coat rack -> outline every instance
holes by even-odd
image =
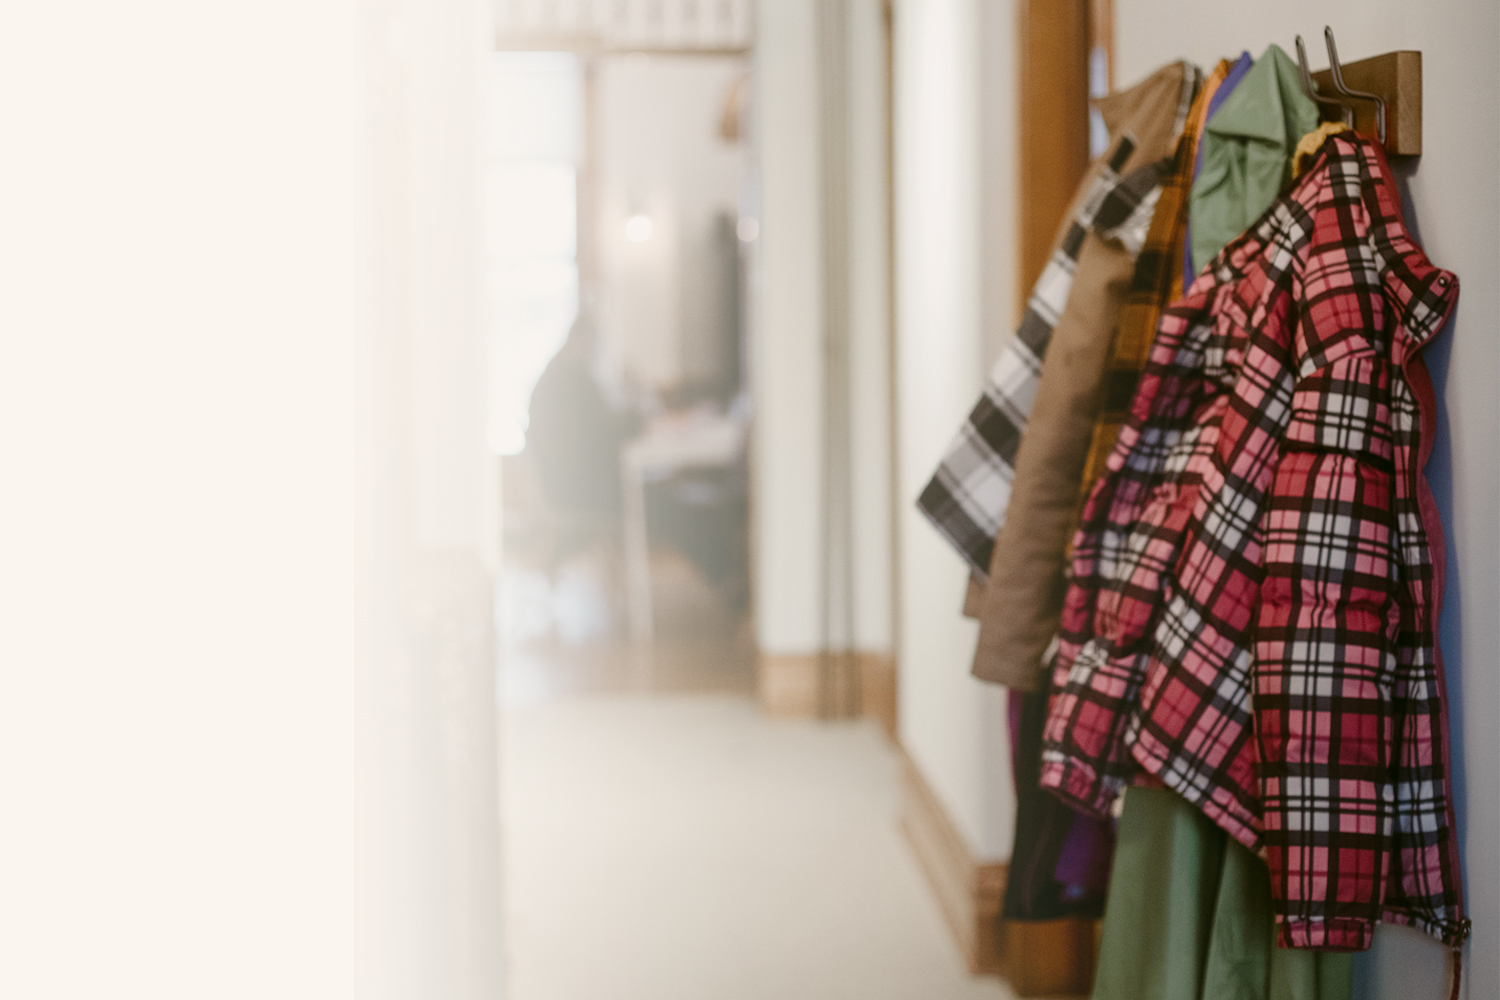
[[[1296,46],[1304,90],[1319,106],[1325,119],[1341,118],[1362,134],[1380,141],[1390,155],[1413,156],[1422,154],[1422,75],[1421,52],[1405,50],[1390,52],[1346,64],[1340,63],[1333,33],[1329,26],[1324,33],[1330,64],[1328,69],[1316,72],[1309,71],[1303,40],[1297,35]]]

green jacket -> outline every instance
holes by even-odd
[[[1354,961],[1353,954],[1278,948],[1268,866],[1197,809],[1169,790],[1131,786],[1126,793],[1119,824],[1091,1000],[1350,1000],[1353,993]]]
[[[1189,195],[1193,264],[1201,271],[1226,244],[1241,234],[1263,214],[1290,181],[1291,157],[1300,138],[1318,126],[1318,107],[1302,92],[1296,64],[1276,44],[1270,45],[1206,125],[1201,141],[1202,166]]]

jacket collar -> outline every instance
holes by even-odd
[[[1407,229],[1400,195],[1383,149],[1377,142],[1347,131],[1333,139],[1356,143],[1362,148],[1364,164],[1370,175],[1369,194],[1374,200],[1371,214],[1381,221],[1370,233],[1372,248],[1382,265],[1382,280],[1389,296],[1401,309],[1401,326],[1412,349],[1419,349],[1441,330],[1457,302],[1459,291],[1458,275],[1434,265]]]
[[[1138,84],[1126,90],[1112,93],[1099,98],[1094,102],[1110,135],[1137,134],[1142,130],[1142,116],[1155,116],[1159,114],[1161,89],[1166,88],[1174,92],[1178,107],[1168,146],[1172,145],[1181,131],[1186,117],[1186,108],[1190,105],[1199,81],[1198,69],[1189,62],[1180,61],[1165,65]]]
[[[1221,137],[1242,138],[1288,148],[1317,124],[1317,107],[1301,92],[1295,65],[1280,47],[1272,43],[1238,83],[1206,125],[1206,131]]]

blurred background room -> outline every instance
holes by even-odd
[[[1099,1000],[1432,998],[1500,996],[1500,674],[1500,338],[1500,13],[1493,0],[1273,0],[1236,6],[1191,0],[272,0],[256,3],[72,0],[0,13],[0,456],[0,996],[436,1000],[948,1000],[1091,996]],[[1405,345],[1342,378],[1370,390],[1288,453],[1353,450],[1349,420],[1407,420],[1356,500],[1343,499],[1320,550],[1381,537],[1380,614],[1338,609],[1337,668],[1354,662],[1349,631],[1401,632],[1403,674],[1369,686],[1381,733],[1364,740],[1319,687],[1313,747],[1374,746],[1382,756],[1339,790],[1384,804],[1288,828],[1223,820],[1224,791],[1123,749],[1093,800],[1058,775],[1106,723],[1062,712],[1089,685],[1140,710],[1140,679],[1097,678],[1077,641],[1085,572],[1116,572],[1144,542],[1091,562],[1084,500],[1124,466],[1120,427],[1164,380],[1139,378],[1160,323],[1263,261],[1256,226],[1322,209],[1322,228],[1284,222],[1280,304],[1252,322],[1298,321],[1283,362],[1329,324]],[[1332,283],[1364,306],[1326,306],[1304,269],[1315,240],[1379,279]],[[1212,722],[1250,705],[1249,652],[1196,689]],[[1214,344],[1149,360],[1196,366],[1203,393],[1230,384],[1246,353]],[[1120,531],[1187,509],[1172,465]],[[1326,911],[1274,946],[1303,890]],[[1405,544],[1347,526],[1375,509]],[[1271,754],[1261,714],[1234,752]],[[1259,570],[1261,526],[1233,549]],[[1397,703],[1427,712],[1392,736]],[[1306,887],[1269,881],[1305,861]],[[1121,747],[1140,733],[1112,714]]]

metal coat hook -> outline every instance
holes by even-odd
[[[1315,102],[1337,108],[1341,120],[1351,127],[1354,123],[1353,109],[1341,101],[1320,96],[1316,84],[1313,79],[1309,68],[1302,36],[1298,35],[1295,38],[1295,45],[1298,57],[1299,71],[1302,87],[1306,95]],[[1383,140],[1383,116],[1382,118],[1382,142]]]
[[[1330,26],[1325,26],[1325,39],[1330,61],[1330,77],[1335,91],[1341,95],[1371,101],[1376,104],[1377,139],[1384,145],[1386,141],[1386,102],[1379,94],[1352,90],[1345,85],[1342,73],[1342,67],[1338,57],[1334,36]],[[1299,57],[1302,61],[1303,73],[1307,74],[1305,59],[1299,37],[1298,41]]]

